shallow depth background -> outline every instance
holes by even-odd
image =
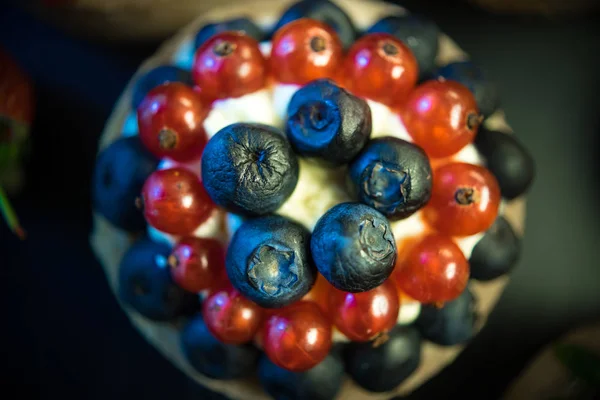
[[[91,43],[68,35],[16,9],[0,5],[0,44],[7,48],[36,82],[37,110],[33,131],[35,156],[29,166],[28,181],[24,193],[14,201],[30,238],[20,243],[0,223],[0,303],[4,312],[0,333],[0,390],[18,385],[21,394],[74,396],[87,399],[164,398],[213,398],[170,365],[132,329],[109,290],[100,267],[87,244],[91,225],[89,186],[99,134],[116,98],[141,61],[153,53],[158,43],[139,46]],[[598,17],[557,18],[495,16],[449,1],[443,6],[408,0],[408,8],[428,14],[480,64],[496,82],[510,123],[537,160],[537,179],[530,195],[523,257],[502,300],[483,331],[453,365],[410,397],[428,398],[476,395],[486,398],[497,398],[541,346],[574,325],[600,318],[600,262],[596,259],[600,238],[600,142],[600,57],[600,32],[595,27]]]

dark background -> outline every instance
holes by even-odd
[[[210,398],[166,361],[134,331],[109,290],[101,268],[87,244],[91,225],[89,186],[99,134],[116,98],[141,61],[152,54],[158,44],[140,45],[97,44],[70,36],[16,9],[0,5],[0,42],[32,77],[36,84],[37,112],[33,128],[34,156],[28,167],[28,186],[14,202],[30,237],[19,243],[0,223],[0,308],[4,312],[0,324],[0,391],[18,384],[21,395],[30,394],[46,398],[56,395],[88,399],[163,398]],[[600,242],[600,156],[599,147],[600,127],[600,34],[595,27],[598,17],[557,18],[495,16],[450,2],[427,3],[414,1],[413,9],[429,15],[479,63],[497,83],[510,123],[537,160],[537,179],[529,197],[524,254],[510,284],[484,330],[454,364],[416,393],[414,398],[449,398],[457,395],[496,398],[541,346],[573,326],[600,318],[600,264],[597,259]]]

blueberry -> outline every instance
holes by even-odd
[[[266,356],[262,358],[259,364],[259,376],[260,382],[263,388],[269,395],[275,399],[296,400],[327,400],[334,399],[341,387],[344,377],[344,365],[342,361],[341,354],[332,350],[328,356],[320,363],[311,369],[301,373],[292,372],[277,366],[270,361]]]
[[[211,37],[217,34],[227,31],[236,31],[241,32],[251,37],[260,42],[264,39],[264,34],[260,28],[250,19],[243,17],[205,25],[199,30],[195,37],[194,44],[195,42],[195,49],[199,47]]]
[[[180,344],[185,357],[192,367],[200,373],[214,379],[235,379],[244,377],[250,375],[255,371],[258,360],[259,352],[256,348],[249,344],[241,345],[230,345],[222,343],[215,338],[209,331],[200,314],[198,314],[187,323],[183,328],[180,334]]]
[[[521,241],[512,228],[510,223],[503,217],[499,216],[491,227],[486,232],[480,241],[474,247],[469,261],[470,267],[470,277],[477,280],[484,281],[492,280],[509,272],[513,267],[519,258],[521,250]]]
[[[356,159],[350,164],[349,175],[352,188],[361,202],[374,208],[392,220],[402,219],[408,217],[426,204],[431,195],[432,177],[431,167],[427,156],[421,148],[404,140],[392,137],[385,137],[372,140]]]
[[[297,183],[299,171],[298,160],[284,134],[275,128],[259,124],[237,123],[223,128],[212,137],[205,148],[202,159],[202,179],[208,193],[214,202],[229,211],[252,216],[269,214],[278,209],[292,193]]]
[[[237,229],[228,247],[226,259],[226,267],[229,278],[234,287],[247,297],[263,307],[274,308],[286,306],[303,297],[311,288],[316,278],[316,271],[311,262],[309,251],[310,235],[306,229],[297,223],[280,216],[267,216],[246,221]]]
[[[473,337],[475,333],[475,324],[477,319],[476,308],[476,299],[467,288],[459,297],[452,301],[448,302],[440,309],[435,305],[423,305],[419,316],[415,323],[423,338],[440,345],[447,346],[451,346],[465,343]]]
[[[332,164],[343,164],[349,162],[358,154],[368,141],[372,128],[370,108],[365,101],[338,87],[331,80],[323,79],[311,82],[297,91],[293,96],[288,106],[286,123],[288,139],[298,154],[308,157],[318,157],[327,161]]]
[[[288,23],[301,18],[308,18],[321,21],[332,27],[337,33],[345,48],[349,48],[354,42],[356,35],[356,30],[350,18],[341,8],[331,1],[321,0],[303,0],[294,4],[286,10],[277,23],[273,31],[277,30]]]
[[[111,223],[121,229],[131,232],[143,231],[147,225],[142,212],[136,207],[135,202],[140,195],[144,183],[147,178],[157,167],[159,162],[141,143],[139,136],[117,139],[100,153],[97,160],[92,180],[92,193],[94,209],[102,215]]]
[[[179,67],[170,65],[161,65],[146,72],[135,81],[132,91],[131,104],[133,109],[136,110],[147,94],[150,91],[156,87],[168,82],[180,82],[189,85],[193,84],[191,73],[188,71]]]
[[[335,287],[346,292],[362,292],[370,290],[378,286],[386,280],[393,270],[396,258],[396,249],[395,240],[388,221],[381,213],[374,209],[365,205],[357,203],[340,203],[329,210],[317,221],[311,240],[312,257],[320,273]]]
[[[496,177],[500,186],[502,196],[507,199],[511,200],[525,193],[529,188],[533,181],[535,173],[535,164],[531,155],[519,141],[515,135],[506,134],[502,132],[488,130],[481,127],[474,141],[476,147],[486,160],[486,166]]]
[[[417,369],[421,360],[421,339],[417,330],[413,326],[406,327],[396,326],[389,334],[389,339],[380,346],[374,347],[372,342],[359,343],[355,342],[349,344],[344,351],[344,356],[347,372],[358,385],[371,392],[385,392],[395,389]]]
[[[167,262],[170,251],[170,247],[163,244],[159,244],[144,238],[137,241],[130,247],[121,260],[119,272],[119,284],[118,288],[119,298],[138,312],[147,318],[158,321],[167,321],[186,314],[192,309],[197,309],[199,302],[197,295],[186,291],[175,284],[172,280]]]
[[[388,16],[381,19],[368,29],[367,33],[387,33],[392,35],[401,41],[411,49],[417,60],[421,77],[429,76],[435,70],[435,61],[438,51],[439,37],[440,31],[437,25],[431,20],[423,16],[415,14],[407,14],[399,16]]]
[[[446,79],[457,81],[467,87],[474,95],[480,112],[486,117],[494,113],[499,105],[499,101],[496,86],[486,79],[486,74],[478,67],[470,61],[458,61],[439,68],[435,74],[435,77],[442,77]]]

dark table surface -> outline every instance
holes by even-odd
[[[37,98],[33,158],[28,167],[28,181],[24,192],[14,200],[30,238],[20,243],[0,225],[0,303],[4,312],[0,333],[0,388],[18,384],[22,394],[30,393],[47,398],[51,395],[96,399],[210,398],[166,361],[134,331],[109,291],[101,268],[87,244],[91,227],[89,181],[100,132],[116,98],[140,62],[155,50],[156,44],[142,46],[98,44],[71,37],[15,9],[0,7],[0,43],[10,51],[35,81]],[[600,263],[597,258],[600,242],[600,164],[599,160],[600,108],[600,35],[593,17],[551,21],[543,18],[494,16],[449,3],[437,8],[417,1],[416,9],[432,16],[497,82],[510,123],[537,160],[537,179],[530,194],[523,256],[506,291],[487,326],[455,363],[417,392],[413,398],[449,398],[456,394],[496,398],[541,346],[569,328],[600,317]]]

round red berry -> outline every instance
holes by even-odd
[[[451,163],[442,166],[435,170],[433,176],[432,194],[429,202],[423,210],[423,215],[428,224],[441,233],[453,236],[469,236],[487,230],[496,219],[501,199],[500,189],[496,179],[490,171],[483,167],[465,163]]]
[[[171,267],[171,275],[173,279],[179,286],[188,291],[193,292],[198,292],[215,287],[224,280],[225,270],[225,250],[219,241],[207,238],[185,237],[178,242],[174,247],[168,261]]]
[[[412,247],[403,259],[396,266],[397,271],[394,275],[400,290],[412,298],[423,303],[442,303],[458,297],[467,286],[469,275],[469,264],[459,247],[449,237],[438,234],[431,234],[423,238],[419,243]]]
[[[404,124],[408,132],[417,144],[423,148],[430,157],[439,158],[446,157],[454,154],[473,141],[482,120],[474,96],[466,87],[455,81],[445,81],[433,80],[424,83],[410,93],[400,112]]]
[[[208,218],[215,206],[206,192],[198,177],[186,168],[178,167],[153,172],[147,179],[142,190],[142,199],[145,218],[150,225],[163,232],[175,235],[186,235],[191,233]]]
[[[352,341],[369,341],[379,334],[387,332],[395,326],[399,310],[399,303],[398,290],[393,281],[389,279],[375,289],[359,293],[350,293],[339,291],[330,291],[330,312],[335,326]]]
[[[267,76],[267,62],[260,51],[258,41],[240,32],[227,31],[213,36],[202,45],[196,52],[192,69],[193,79],[200,88],[202,95],[208,99],[214,100],[232,97],[239,97],[256,91],[265,87]]]
[[[345,87],[357,95],[391,106],[398,104],[403,101],[416,84],[419,72],[417,61],[409,48],[393,36],[385,33],[375,33],[365,35],[356,41],[349,51],[344,61],[343,70]]]
[[[207,136],[202,124],[208,113],[208,108],[203,102],[198,94],[190,87],[178,82],[173,82],[161,85],[151,90],[146,96],[137,109],[137,114],[140,140],[154,154],[159,158],[166,157],[182,162],[199,159],[207,142]]]
[[[302,299],[302,301],[308,301],[313,302],[319,306],[325,315],[329,315],[329,296],[331,291],[336,291],[338,290],[334,287],[319,273],[312,288]]]
[[[306,371],[321,362],[327,355],[332,345],[332,331],[330,322],[315,303],[301,301],[293,305],[283,309],[277,313],[268,317],[264,331],[263,344],[265,352],[272,362],[282,368],[295,372]]]
[[[273,37],[270,64],[272,73],[277,81],[285,83],[293,83],[302,85],[320,78],[334,78],[338,71],[343,58],[343,46],[335,31],[325,23],[313,19],[302,18],[287,24],[277,31]]]

